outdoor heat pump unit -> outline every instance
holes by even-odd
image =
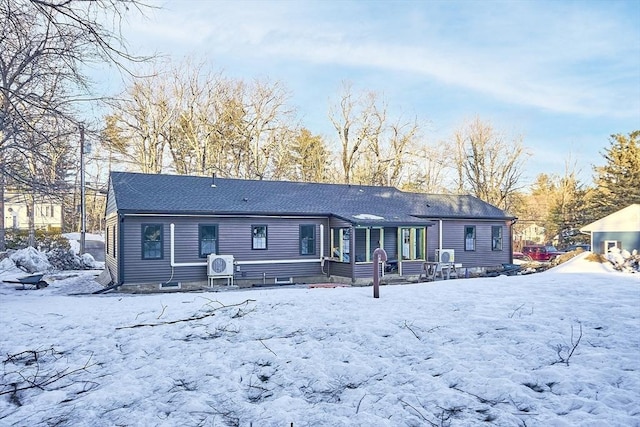
[[[437,262],[449,263],[454,262],[455,262],[455,253],[454,249],[441,249],[443,250],[436,249],[435,254],[435,255]]]
[[[228,277],[234,275],[234,259],[233,255],[227,255],[209,254],[207,258],[207,275],[210,277]]]

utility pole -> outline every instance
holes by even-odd
[[[86,224],[86,213],[85,190],[85,174],[84,159],[85,149],[84,126],[80,123],[80,163],[81,185],[81,225],[80,248],[80,255],[85,254],[85,246]]]

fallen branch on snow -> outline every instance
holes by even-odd
[[[205,319],[205,318],[214,316],[216,311],[224,308],[235,307],[249,304],[251,302],[255,302],[255,300],[248,299],[240,303],[229,305],[223,305],[208,312],[202,315],[162,322],[152,323],[146,323],[138,324],[127,326],[116,327],[116,330],[127,329],[132,329],[142,327],[152,327],[164,325],[174,324]]]

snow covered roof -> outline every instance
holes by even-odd
[[[632,204],[622,209],[581,228],[580,231],[586,233],[608,231],[617,232],[640,231],[640,204]]]

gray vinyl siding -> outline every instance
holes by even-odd
[[[272,279],[276,277],[293,277],[318,276],[322,274],[320,263],[320,224],[326,224],[326,218],[274,218],[266,217],[254,218],[192,217],[148,217],[128,216],[123,223],[126,240],[124,248],[124,279],[126,283],[158,283],[168,281],[207,281],[206,258],[199,256],[198,225],[218,225],[218,255],[234,255],[234,261],[283,260],[276,264],[241,264],[235,272],[235,279]],[[163,257],[159,260],[142,260],[141,249],[141,224],[163,224]],[[315,241],[315,255],[300,255],[299,225],[312,225],[316,226]],[[267,225],[268,241],[266,250],[252,250],[252,227],[256,224]],[[172,222],[175,227],[174,258],[175,263],[202,263],[202,266],[176,266],[172,274],[170,264],[171,252],[170,229]],[[286,260],[300,260],[307,259],[313,261],[302,263],[287,263]],[[325,245],[328,244],[325,234]]]
[[[387,259],[398,259],[398,231],[396,227],[388,227],[384,229],[384,239],[383,248],[387,254]]]
[[[354,272],[355,278],[360,279],[369,279],[373,280],[373,265],[375,265],[372,262],[368,263],[355,264],[354,268]]]
[[[422,268],[424,261],[420,260],[414,260],[408,261],[406,260],[401,263],[402,276],[416,276],[421,274]]]
[[[301,259],[320,259],[320,225],[327,222],[320,218],[227,218],[219,220],[219,246],[220,254],[233,254],[237,260],[246,261],[254,260]],[[299,237],[300,225],[315,225],[315,254],[301,255]],[[254,224],[267,225],[267,250],[253,250],[251,228]],[[325,237],[325,246],[329,244]]]
[[[257,223],[258,219],[254,218],[245,219],[241,218],[234,218],[226,221],[219,226],[220,244],[220,254],[233,254],[236,261],[282,260],[275,264],[240,264],[240,272],[236,272],[236,279],[272,279],[277,277],[288,278],[286,277],[299,278],[323,275],[320,263],[320,224],[326,224],[326,219],[318,218],[297,218],[293,219],[275,218],[259,218],[260,224],[267,226],[267,250],[251,250],[251,226]],[[300,255],[300,225],[315,225],[315,254]],[[287,263],[286,260],[308,260],[311,262],[299,263]],[[325,247],[329,244],[325,231],[324,243]]]
[[[620,242],[619,244],[621,249],[631,252],[634,248],[640,251],[640,232],[636,231],[631,231],[627,232],[592,232],[592,252],[599,254],[605,254],[605,246],[604,248],[605,241],[615,241]]]
[[[504,221],[482,221],[469,219],[467,220],[443,220],[442,229],[442,249],[455,249],[455,262],[460,263],[465,267],[491,267],[511,262],[511,250],[512,244],[509,230]],[[433,220],[437,223],[427,232],[427,248],[429,261],[435,261],[435,252],[439,246],[439,226],[438,219]],[[476,239],[474,251],[465,251],[464,242],[464,226],[476,226]],[[502,226],[503,247],[501,251],[493,251],[491,247],[492,231],[492,226]]]
[[[119,283],[118,273],[119,273],[117,260],[118,252],[118,246],[119,241],[118,236],[118,224],[117,215],[112,215],[106,219],[105,224],[106,229],[108,230],[107,237],[109,241],[105,242],[105,268],[107,268],[114,283]]]
[[[332,228],[353,228],[351,223],[340,219],[335,218],[331,218],[329,222],[329,227]]]
[[[122,273],[121,278],[124,284],[136,283],[160,283],[172,280],[171,274],[169,248],[169,237],[170,235],[169,222],[157,218],[147,217],[125,217],[120,224],[123,232],[124,240],[119,256],[121,260]],[[142,224],[162,224],[163,228],[162,259],[142,259],[142,255],[141,228]]]
[[[328,272],[331,276],[335,276],[344,277],[351,279],[353,274],[353,266],[351,263],[339,262],[328,262]]]

